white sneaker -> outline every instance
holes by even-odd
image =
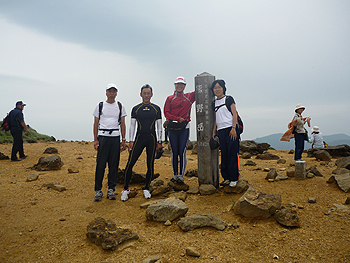
[[[238,181],[231,181],[229,184],[230,187],[235,187],[236,186]]]
[[[130,190],[123,190],[121,193],[121,201],[125,201],[128,200],[128,196],[130,192]]]
[[[150,199],[151,198],[151,194],[150,194],[149,190],[145,190],[147,189],[143,190],[143,194],[146,199]]]

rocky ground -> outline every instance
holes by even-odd
[[[335,184],[326,184],[334,168],[334,158],[329,164],[322,164],[313,158],[309,158],[304,154],[303,159],[307,161],[307,167],[315,164],[324,177],[315,177],[299,181],[292,178],[276,182],[269,182],[265,179],[267,172],[255,168],[275,168],[283,175],[293,162],[293,155],[285,151],[268,151],[287,160],[286,164],[277,164],[277,160],[267,161],[251,158],[258,166],[243,166],[247,160],[241,159],[241,177],[258,190],[265,193],[279,193],[282,197],[282,205],[288,207],[290,203],[296,204],[297,214],[301,224],[301,228],[286,228],[278,224],[274,218],[262,220],[245,218],[234,214],[229,208],[244,194],[225,194],[220,188],[217,193],[210,196],[188,195],[186,202],[189,208],[187,215],[193,215],[198,213],[209,214],[219,217],[227,223],[229,227],[222,231],[207,227],[184,232],[177,226],[177,219],[168,227],[162,223],[146,220],[145,210],[139,207],[146,201],[141,193],[125,202],[120,201],[121,184],[117,186],[117,200],[112,201],[105,198],[100,202],[94,202],[94,185],[95,153],[92,143],[78,142],[43,142],[24,145],[25,153],[30,157],[20,162],[0,161],[0,262],[140,262],[151,256],[159,256],[162,262],[350,262],[350,207],[340,210],[330,209],[336,205],[343,205],[350,194],[344,192]],[[98,216],[115,222],[118,227],[128,228],[137,233],[140,239],[122,244],[114,251],[106,251],[92,243],[86,236],[87,225]],[[61,170],[40,172],[30,170],[38,161],[47,147],[55,147],[64,164]],[[168,182],[171,177],[170,157],[164,156],[155,162],[155,171],[160,173],[160,179]],[[66,191],[61,192],[43,187],[44,183],[56,182],[66,187]],[[188,169],[197,169],[197,156],[188,151]],[[133,170],[142,173],[146,170],[145,155],[143,155]],[[0,152],[10,156],[12,144],[0,144]],[[184,179],[190,188],[198,187],[198,179],[193,177]],[[191,257],[186,254],[187,247],[191,247],[200,253],[200,257]],[[122,152],[120,168],[125,168],[128,152]],[[36,172],[39,176],[37,181],[26,182],[27,176]],[[316,197],[316,203],[308,203],[309,197]],[[68,169],[77,169],[79,173],[68,173]],[[105,179],[103,190],[106,196],[107,187]],[[132,185],[131,188],[141,189],[141,185]],[[154,196],[153,200],[162,199]]]

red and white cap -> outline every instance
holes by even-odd
[[[174,83],[174,84],[181,83],[185,84],[186,86],[186,81],[184,77],[180,76],[178,77],[177,78]]]
[[[111,83],[106,86],[106,91],[110,89],[111,88],[115,88],[118,92],[118,89],[116,85],[116,84]]]

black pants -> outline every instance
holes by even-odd
[[[147,168],[145,189],[149,190],[149,186],[154,174],[154,164],[156,147],[157,143],[155,134],[137,134],[132,150],[129,155],[128,162],[125,169],[125,182],[124,189],[128,189],[129,185],[132,175],[132,169],[142,152],[144,148],[146,148],[147,162]]]
[[[11,155],[11,160],[16,160],[17,158],[17,153],[19,153],[19,158],[21,158],[25,156],[23,148],[23,137],[22,139],[23,130],[19,128],[14,128],[12,129],[11,130],[11,134],[13,138],[13,145]]]
[[[102,184],[104,176],[106,165],[108,163],[109,172],[108,173],[108,189],[113,189],[114,192],[117,182],[118,170],[120,158],[120,136],[114,137],[98,136],[99,144],[96,161],[97,162],[96,166],[95,179],[95,191],[98,191],[102,189]]]

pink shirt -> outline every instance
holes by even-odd
[[[168,96],[165,102],[164,109],[164,114],[167,120],[174,120],[179,121],[181,117],[182,118],[189,122],[190,121],[190,117],[191,107],[193,103],[195,100],[195,91],[188,93],[180,93],[176,91],[175,90],[174,95],[172,95]]]

